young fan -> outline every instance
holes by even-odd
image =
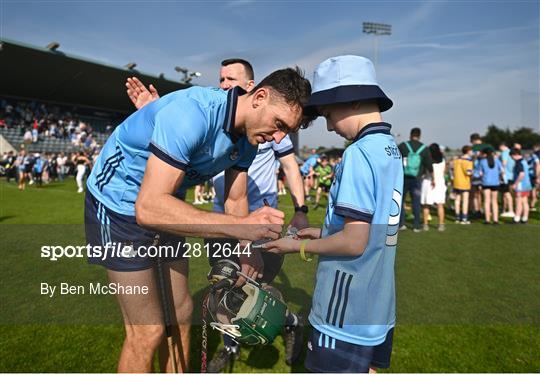
[[[265,245],[268,250],[279,253],[299,252],[302,259],[309,260],[307,253],[319,254],[316,283],[309,320],[314,328],[310,338],[305,366],[308,370],[316,372],[368,372],[371,368],[389,368],[395,317],[394,263],[400,217],[403,185],[403,169],[401,155],[390,131],[391,125],[382,121],[380,112],[390,109],[393,104],[377,84],[372,62],[364,57],[354,56],[341,56],[328,59],[318,66],[314,74],[314,89],[306,109],[315,111],[326,118],[328,129],[353,142],[345,150],[342,161],[336,168],[334,180],[332,184],[323,229],[311,228],[298,231],[299,240],[284,238]]]

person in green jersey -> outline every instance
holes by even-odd
[[[315,173],[317,174],[318,183],[318,187],[316,193],[315,209],[318,208],[321,195],[322,191],[327,195],[331,187],[332,181],[334,175],[332,166],[329,163],[327,157],[323,155],[320,158],[320,162],[315,169]]]

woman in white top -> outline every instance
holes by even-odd
[[[91,162],[82,150],[74,157],[73,161],[76,165],[77,169],[76,181],[77,181],[78,188],[77,192],[80,193],[84,192],[84,177],[86,173],[87,169],[91,167]]]
[[[438,144],[434,143],[429,146],[433,164],[433,176],[428,178],[424,178],[422,182],[421,202],[423,205],[423,228],[425,231],[429,230],[428,222],[430,206],[437,204],[438,220],[438,231],[444,231],[445,227],[444,223],[445,217],[444,205],[446,200],[446,192],[447,188],[444,176],[445,176],[446,163],[442,153]]]

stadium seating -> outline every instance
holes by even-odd
[[[41,137],[38,142],[27,144],[26,147],[27,151],[32,152],[52,152],[56,153],[61,152],[69,153],[79,150],[79,147],[75,146],[67,139],[61,139],[49,137]],[[19,149],[20,145],[24,143],[20,128],[12,128],[10,129],[0,128],[0,132],[4,137],[15,149]],[[108,136],[107,134],[101,133],[92,133],[98,144],[104,144]]]

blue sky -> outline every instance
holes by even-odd
[[[252,62],[258,79],[278,68],[297,65],[303,68],[310,78],[316,65],[328,57],[344,54],[357,54],[372,58],[374,53],[374,38],[362,33],[362,22],[366,21],[392,24],[393,35],[379,38],[377,74],[380,85],[394,101],[395,107],[384,114],[384,119],[393,124],[393,132],[401,140],[408,137],[410,127],[422,127],[424,141],[457,147],[466,143],[471,132],[483,133],[489,124],[513,128],[524,124],[539,131],[540,1],[265,1],[247,0],[225,1],[14,1],[0,0],[0,36],[39,46],[58,40],[62,51],[120,66],[135,60],[138,69],[156,75],[162,72],[170,79],[179,78],[173,66],[184,66],[204,74],[196,82],[201,85],[217,85],[219,63],[223,58],[242,57]],[[342,145],[344,140],[333,134],[329,136],[321,119],[301,134],[301,145]]]

